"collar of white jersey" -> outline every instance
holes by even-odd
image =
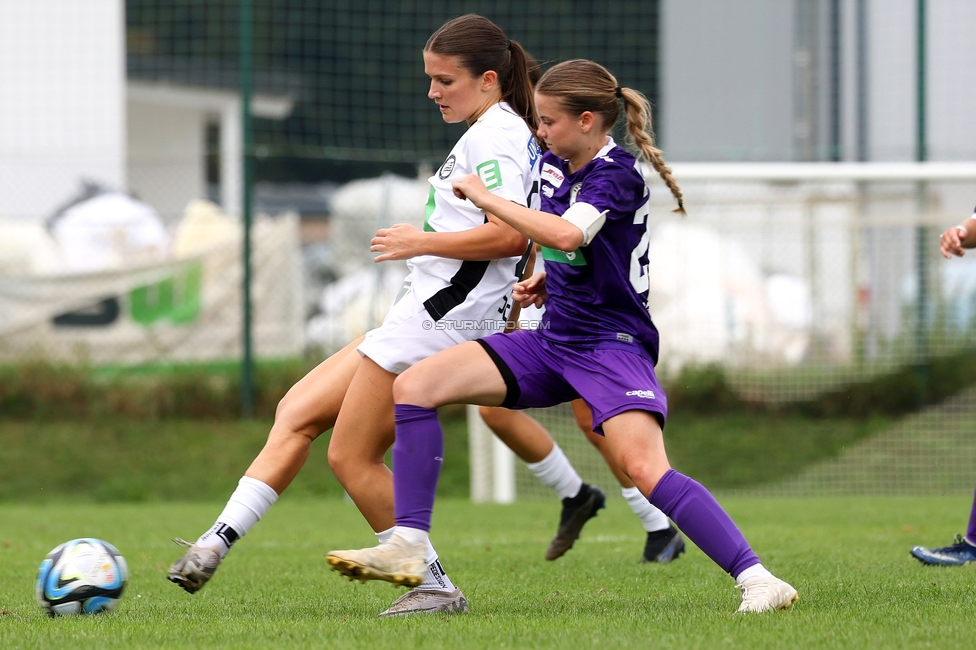
[[[497,111],[505,111],[515,115],[517,115],[507,102],[501,101],[492,105],[476,120],[475,124],[481,123],[483,120],[491,114]]]

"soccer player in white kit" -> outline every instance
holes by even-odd
[[[297,475],[308,456],[313,439],[333,427],[329,450],[329,466],[383,543],[395,527],[392,475],[383,460],[394,439],[392,384],[397,375],[424,358],[448,347],[502,330],[509,313],[511,287],[520,275],[529,241],[516,230],[453,194],[452,180],[474,173],[495,195],[528,207],[538,206],[538,162],[542,153],[535,137],[536,119],[526,52],[489,19],[471,14],[448,21],[430,37],[423,51],[425,73],[431,78],[429,93],[447,123],[466,122],[469,127],[431,179],[423,231],[403,224],[379,231],[370,249],[381,254],[376,260],[409,259],[410,272],[399,297],[382,325],[323,362],[292,388],[279,404],[267,444],[251,465],[213,527],[188,546],[186,553],[169,568],[168,579],[193,594],[209,580],[233,543],[251,529]],[[423,611],[466,612],[466,598],[443,571],[432,545],[428,547],[426,579],[380,615],[399,615]]]

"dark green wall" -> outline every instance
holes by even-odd
[[[375,0],[325,2],[318,0],[255,0],[255,81],[256,91],[290,95],[298,99],[292,116],[281,122],[256,120],[259,178],[280,181],[344,180],[350,176],[370,175],[380,168],[409,169],[422,160],[437,165],[463,131],[463,125],[444,125],[432,102],[428,98],[421,53],[428,36],[447,19],[470,11],[490,17],[542,62],[549,64],[572,58],[591,58],[607,66],[624,85],[640,89],[654,102],[658,92],[658,0],[616,0],[609,2],[471,0],[399,2]],[[127,60],[129,77],[236,89],[238,45],[237,2],[230,0],[127,0]]]

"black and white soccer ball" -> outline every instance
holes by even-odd
[[[91,538],[82,538],[66,542],[53,549],[44,559],[39,568],[36,584],[36,598],[42,609],[51,617],[102,613],[113,610],[118,603],[128,579],[128,569],[126,561],[114,546],[102,540]]]

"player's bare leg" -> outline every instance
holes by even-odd
[[[329,552],[328,559],[333,568],[350,577],[363,580],[382,579],[397,585],[423,585],[423,570],[429,546],[430,513],[437,482],[443,457],[443,435],[434,405],[457,403],[499,405],[505,393],[505,384],[497,368],[479,344],[471,342],[455,346],[422,361],[403,373],[394,385],[397,442],[393,450],[394,466],[412,467],[415,471],[393,476],[398,502],[409,515],[401,521],[399,517],[390,537],[376,547]],[[437,379],[449,376],[448,368],[458,373],[450,382],[439,386]],[[396,388],[402,384],[406,387],[398,397]]]
[[[384,456],[394,442],[394,429],[392,388],[396,375],[383,369],[368,357],[363,357],[347,392],[329,444],[329,463],[337,478],[375,532],[379,532],[395,526],[393,512],[393,483],[391,470],[384,464]]]
[[[275,421],[265,446],[249,467],[244,475],[264,482],[280,495],[290,484],[304,465],[310,453],[312,442],[322,433],[334,427],[347,391],[360,364],[361,357],[355,348],[363,341],[361,336],[311,371],[288,391],[277,407]]]
[[[593,431],[592,413],[583,400],[579,399],[573,401],[571,405],[577,424],[589,441],[600,453],[621,487],[621,493],[633,512],[640,520],[647,535],[641,558],[641,563],[668,563],[679,557],[685,550],[684,540],[678,531],[661,511],[649,503],[645,497],[616,462],[609,449],[605,437]]]
[[[756,612],[789,608],[798,598],[796,590],[764,568],[736,525],[709,492],[697,482],[671,469],[665,452],[662,429],[655,415],[647,411],[631,410],[610,418],[603,425],[610,453],[619,465],[651,503],[665,512],[698,547],[725,571],[734,577],[741,594],[740,612]]]
[[[323,432],[333,427],[346,391],[361,359],[355,348],[362,341],[361,337],[321,363],[291,388],[278,405],[274,423],[265,446],[250,466],[215,524],[193,544],[177,538],[176,542],[188,550],[170,567],[167,578],[191,593],[196,593],[211,578],[231,546],[261,518],[293,480],[308,458],[312,442]]]

